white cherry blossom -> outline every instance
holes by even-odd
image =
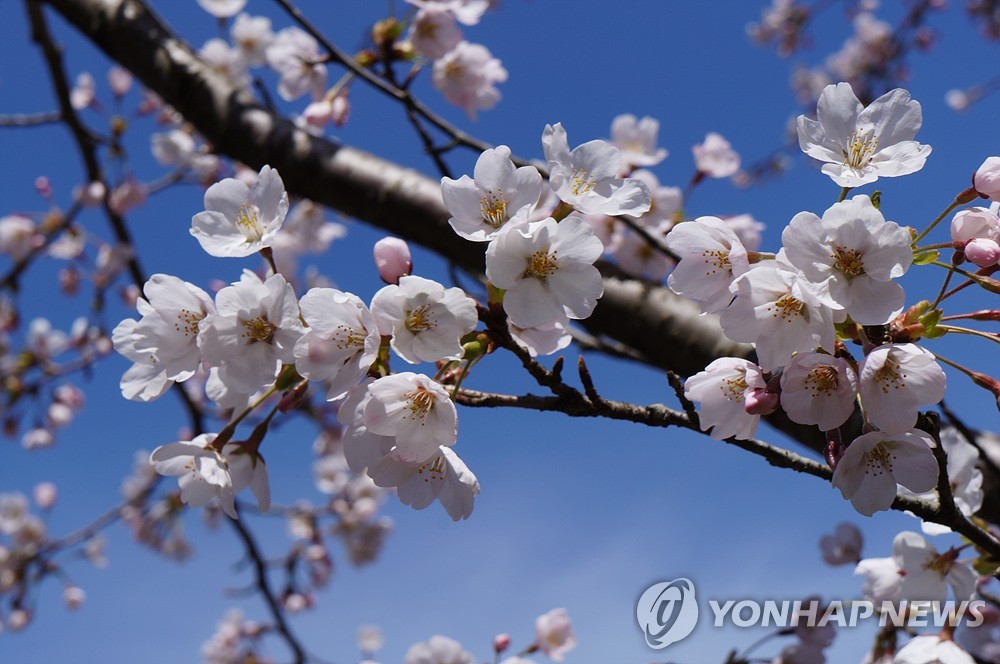
[[[30,219],[22,215],[14,214],[0,218],[0,252],[8,255],[12,260],[17,261],[22,259],[29,255],[37,246],[35,240],[41,238],[37,234],[35,223]]]
[[[233,16],[243,10],[247,3],[247,0],[197,0],[198,4],[207,12],[213,16],[219,18],[228,18]]]
[[[720,322],[727,336],[732,340],[755,343],[759,364],[766,370],[772,370],[787,364],[793,353],[811,351],[818,347],[833,353],[835,338],[832,310],[821,301],[814,288],[801,273],[779,260],[771,260],[756,265],[735,280],[730,289],[736,296],[732,304],[720,314]]]
[[[457,27],[455,17],[453,13],[438,3],[422,7],[413,18],[410,27],[409,40],[416,52],[425,57],[434,60],[442,57],[464,39],[461,30]]]
[[[716,313],[727,307],[733,298],[730,288],[734,279],[748,271],[750,266],[746,250],[736,234],[726,222],[716,217],[703,216],[691,222],[683,222],[674,226],[665,239],[666,245],[681,259],[668,279],[668,286],[676,293],[692,299],[700,304],[703,313]]]
[[[787,260],[827,293],[826,303],[836,309],[845,309],[855,322],[864,325],[881,325],[901,312],[905,299],[903,289],[893,279],[902,276],[913,262],[910,232],[894,223],[887,221],[866,195],[860,195],[832,205],[821,218],[810,212],[801,212],[794,216],[782,234],[782,242]]]
[[[212,69],[233,84],[239,87],[246,87],[250,84],[251,80],[244,54],[239,48],[233,47],[226,41],[220,38],[212,38],[207,41],[198,52],[198,56]]]
[[[137,323],[136,319],[125,319],[118,324],[111,335],[115,350],[134,364],[123,375],[120,381],[120,387],[122,394],[126,399],[146,402],[154,400],[163,395],[175,381],[166,377],[166,371],[151,350],[139,351],[135,349],[135,337],[134,333]],[[152,307],[144,303],[139,306],[139,314],[154,313]]]
[[[553,609],[537,618],[535,622],[535,645],[552,660],[556,662],[562,662],[567,652],[575,648],[577,643],[572,623],[565,608]]]
[[[648,167],[658,164],[669,155],[666,149],[657,147],[660,124],[658,120],[648,116],[638,119],[633,114],[623,114],[615,117],[611,126],[611,144],[621,151],[623,164],[626,168],[633,167]]]
[[[224,368],[225,379],[229,387],[241,393],[251,393],[263,385],[273,382],[282,365],[295,362],[294,346],[304,332],[299,319],[298,303],[291,285],[280,275],[273,275],[264,282],[247,270],[240,281],[219,291],[216,298],[217,313],[206,316],[201,323],[198,340],[206,366]]]
[[[231,441],[223,447],[222,453],[227,463],[232,485],[232,491],[234,495],[249,487],[257,499],[259,511],[266,512],[270,507],[270,490],[267,469],[264,460],[257,452],[244,449],[242,445]]]
[[[902,580],[899,566],[893,557],[886,558],[874,558],[861,560],[855,568],[854,574],[865,577],[863,583],[862,590],[863,596],[874,602],[894,601],[898,599]]]
[[[381,338],[374,318],[366,305],[355,295],[330,288],[313,288],[300,299],[301,314],[308,327],[294,347],[296,369],[304,378],[330,382],[326,398],[331,401],[340,398],[361,380],[377,356]]]
[[[569,320],[564,315],[561,319],[528,328],[522,328],[515,325],[508,320],[508,325],[512,338],[520,345],[526,348],[532,357],[540,355],[549,355],[557,352],[568,346],[573,340],[568,328]]]
[[[583,144],[570,151],[566,132],[560,122],[554,126],[546,125],[542,139],[544,153],[550,171],[549,184],[561,200],[584,214],[630,215],[638,216],[649,210],[651,194],[647,185],[639,180],[618,178],[622,161],[620,150],[605,141],[595,140]]]
[[[861,363],[859,374],[859,390],[866,415],[873,425],[884,431],[896,432],[910,429],[916,424],[919,407],[934,405],[944,397],[946,385],[946,375],[930,352],[914,344],[886,344],[871,350]]]
[[[701,405],[698,410],[701,431],[707,431],[711,428],[711,437],[720,440],[730,438],[747,439],[752,438],[761,416],[748,414],[745,409],[746,395],[753,389],[766,387],[766,382],[759,367],[748,360],[737,358],[725,357],[714,360],[702,371],[685,380],[684,393],[686,398]]]
[[[426,642],[416,643],[408,649],[404,658],[404,664],[477,664],[477,660],[474,655],[464,650],[459,642],[445,636],[435,635]]]
[[[475,119],[477,110],[490,110],[502,97],[495,85],[507,81],[508,73],[499,59],[493,57],[489,50],[484,46],[462,41],[435,62],[432,71],[432,82],[435,88],[440,91],[447,101],[465,110],[470,119]]]
[[[976,664],[976,660],[952,640],[945,638],[938,634],[922,634],[911,639],[897,652],[892,660],[893,664]]]
[[[715,132],[711,132],[706,135],[704,142],[692,148],[696,168],[699,173],[712,178],[724,178],[732,176],[739,170],[741,162],[740,155],[732,148],[730,143],[722,136]]]
[[[230,31],[233,42],[241,51],[244,59],[250,66],[263,66],[266,62],[266,50],[273,42],[275,37],[272,31],[272,24],[270,19],[264,16],[251,16],[245,13],[240,13],[235,19]]]
[[[467,519],[473,511],[475,497],[480,491],[478,480],[465,464],[449,447],[439,446],[435,455],[421,462],[405,462],[393,453],[384,456],[373,466],[368,466],[368,474],[378,487],[394,487],[401,502],[417,510],[424,509],[437,499],[454,521]]]
[[[893,433],[875,431],[861,435],[848,445],[833,474],[832,483],[859,513],[869,517],[875,512],[889,509],[897,494],[897,483],[917,493],[928,491],[935,487],[938,476],[938,466],[932,450],[934,442],[927,433],[914,429]]]
[[[542,190],[542,178],[537,169],[532,166],[516,168],[510,158],[510,148],[502,145],[482,153],[476,163],[473,179],[466,175],[456,180],[446,177],[442,178],[442,195],[445,205],[452,216],[449,220],[450,225],[460,236],[473,241],[488,241],[495,237],[501,228],[517,216],[526,220],[527,214],[538,201]]]
[[[469,26],[476,25],[484,14],[491,6],[491,0],[405,0],[410,4],[420,8],[441,8],[451,12],[460,23]]]
[[[457,413],[448,393],[440,384],[421,374],[403,372],[378,379],[369,385],[368,392],[371,398],[364,408],[364,422],[368,431],[379,436],[391,436],[395,438],[394,454],[399,460],[419,463],[427,461],[439,452],[439,447],[454,445],[457,435]]]
[[[603,247],[588,224],[577,215],[571,215],[559,223],[552,218],[526,224],[506,226],[488,246],[486,260],[486,274],[496,287],[506,290],[503,305],[512,323],[522,328],[533,327],[558,320],[565,316],[574,319],[589,317],[603,292],[603,282],[599,271],[593,264],[603,252]]]
[[[1000,157],[996,156],[992,156],[987,158],[975,173],[973,179],[975,190],[983,197],[995,201],[1000,201]]]
[[[278,94],[287,101],[292,101],[308,93],[315,99],[321,98],[326,89],[327,71],[317,42],[311,35],[296,27],[292,26],[283,29],[276,34],[273,41],[264,51],[268,65],[279,73]]]
[[[198,240],[204,250],[212,256],[223,257],[245,257],[272,245],[288,211],[288,198],[282,181],[276,170],[265,164],[251,188],[238,179],[228,178],[211,186],[205,193],[205,204],[206,210],[195,215],[192,220],[191,234]]]
[[[399,285],[388,285],[376,293],[372,300],[371,309],[381,335],[392,336],[391,344],[394,351],[408,363],[433,362],[444,359],[460,359],[463,354],[461,338],[477,327],[478,319],[474,301],[459,288],[446,288],[437,282],[412,275],[400,277]]]
[[[944,427],[940,433],[940,442],[947,456],[947,467],[949,482],[956,506],[965,516],[970,518],[981,508],[983,501],[983,475],[977,466],[979,459],[979,450],[966,440],[958,430],[952,427]],[[931,522],[923,521],[921,527],[923,532],[928,535],[939,535],[953,532],[946,526]],[[933,490],[917,496],[933,503],[937,501],[937,494]]]
[[[874,181],[881,177],[892,177],[910,174],[921,169],[931,151],[931,146],[922,145],[913,140],[922,123],[922,111],[919,103],[911,99],[909,93],[902,89],[894,89],[864,107],[854,94],[850,84],[844,82],[825,87],[819,98],[816,121],[801,115],[798,120],[798,133],[800,148],[807,154],[825,163],[821,170],[842,187],[857,187]]]
[[[150,456],[150,462],[158,474],[166,476],[177,476],[181,492],[180,497],[183,502],[193,507],[202,507],[215,497],[224,511],[232,518],[237,518],[234,502],[233,482],[225,458],[215,449],[209,446],[217,435],[213,434],[202,434],[190,441],[175,442],[156,448]]]
[[[968,565],[957,561],[957,553],[953,549],[940,555],[926,539],[917,533],[909,531],[898,533],[893,542],[893,557],[901,573],[901,577],[899,598],[910,601],[944,601],[949,587],[956,601],[960,602],[970,599],[975,591],[977,576]]]
[[[780,399],[782,408],[792,421],[800,424],[815,425],[824,431],[835,429],[845,423],[854,411],[857,394],[857,377],[847,360],[822,353],[813,353],[796,354],[785,367],[780,378],[781,390]]]

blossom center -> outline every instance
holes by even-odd
[[[236,215],[236,222],[238,227],[244,235],[248,243],[255,242],[259,242],[262,238],[264,233],[264,229],[259,220],[259,210],[256,205],[249,202],[242,204]]]
[[[420,385],[416,390],[406,395],[409,402],[410,417],[421,420],[425,419],[434,406],[435,398],[434,394]]]
[[[848,166],[857,170],[862,168],[868,164],[877,150],[878,140],[873,129],[866,131],[856,131],[852,133],[847,142],[846,149],[842,150],[845,161]]]
[[[496,191],[490,190],[481,198],[481,213],[485,222],[494,228],[498,228],[504,224],[508,219],[507,210],[507,202],[503,194],[502,189],[497,189]]]
[[[787,322],[791,322],[795,317],[804,315],[803,312],[805,304],[787,292],[767,307],[772,312],[771,316],[775,318],[779,317]]]
[[[879,475],[886,471],[891,475],[893,469],[892,465],[895,458],[894,454],[881,442],[872,447],[872,449],[865,453],[863,458],[866,466],[866,473],[872,475]]]
[[[242,336],[249,339],[251,343],[262,342],[270,344],[273,343],[273,338],[278,326],[274,323],[269,321],[263,316],[257,316],[257,317],[243,321],[242,324],[245,330]]]
[[[350,348],[363,347],[367,336],[364,330],[351,327],[340,323],[332,336],[331,340],[339,350],[345,350]]]
[[[806,377],[804,381],[805,387],[813,392],[814,397],[819,395],[830,396],[835,392],[839,384],[837,370],[833,367],[826,365],[814,368]]]
[[[205,313],[201,311],[196,312],[182,308],[177,315],[174,325],[175,331],[183,333],[185,337],[197,335],[200,321],[204,318]]]
[[[530,256],[528,264],[523,276],[526,278],[534,278],[543,280],[555,273],[558,269],[558,264],[556,260],[557,252],[555,251],[540,250],[535,252]]]
[[[425,463],[420,465],[417,470],[418,475],[423,476],[423,481],[428,482],[435,480],[440,481],[444,479],[445,467],[445,461],[443,456],[437,455],[429,464]]]
[[[741,402],[744,398],[744,394],[748,387],[745,379],[745,375],[741,375],[735,378],[725,379],[720,387],[726,399],[737,402]]]
[[[590,172],[581,168],[575,168],[573,172],[571,184],[571,191],[574,196],[579,196],[591,192],[596,186],[596,181],[592,179]]]
[[[425,331],[434,327],[437,322],[431,318],[432,310],[430,304],[423,304],[412,310],[407,314],[404,320],[404,326],[410,333],[415,334]]]
[[[829,256],[834,259],[834,267],[839,270],[849,279],[864,273],[864,252],[853,249],[847,249],[833,244],[833,252]]]
[[[887,357],[884,365],[874,372],[874,378],[880,386],[884,394],[889,394],[890,388],[899,389],[905,386],[905,382],[906,374],[901,372],[899,364],[889,357]]]
[[[731,268],[731,263],[729,257],[729,252],[721,250],[704,250],[702,254],[707,267],[711,269],[705,272],[706,276],[713,275],[720,271],[729,271]]]

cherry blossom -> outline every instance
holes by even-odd
[[[983,475],[977,466],[980,457],[978,449],[953,427],[946,427],[940,431],[940,442],[947,455],[947,469],[949,481],[955,504],[965,516],[971,518],[983,505]],[[930,535],[950,534],[951,529],[940,524],[924,521],[921,526],[924,533]],[[919,495],[919,497],[932,502],[937,502],[936,492],[930,491]]]
[[[909,530],[898,534],[893,540],[893,558],[901,572],[900,593],[899,598],[911,601],[945,601],[949,586],[956,601],[960,602],[970,599],[975,591],[977,576],[969,566],[956,560],[957,553],[953,550],[940,555],[923,536]]]
[[[74,85],[70,92],[70,103],[73,109],[79,111],[83,110],[89,107],[94,103],[95,95],[96,83],[92,75],[88,72],[82,72],[77,77]]]
[[[364,407],[364,423],[368,431],[379,436],[390,436],[395,438],[394,456],[401,461],[420,463],[427,461],[439,453],[439,446],[453,446],[457,437],[457,413],[448,393],[440,384],[421,374],[404,372],[381,378],[370,384],[367,391],[371,398]]]
[[[991,156],[984,161],[974,175],[973,181],[975,189],[982,197],[995,201],[1000,201],[1000,157],[995,156]]]
[[[963,245],[980,238],[994,240],[1000,239],[1000,219],[995,211],[982,207],[973,207],[959,211],[954,215],[950,228],[951,238],[953,242]]]
[[[548,355],[555,353],[565,348],[573,341],[568,327],[569,319],[564,316],[560,319],[529,328],[518,327],[508,320],[508,325],[512,338],[520,345],[526,348],[531,356]]]
[[[240,12],[247,5],[247,0],[197,0],[198,4],[208,13],[218,18],[229,18]]]
[[[147,351],[153,353],[159,366],[169,380],[181,382],[193,376],[199,365],[200,357],[197,341],[200,323],[208,315],[215,313],[215,306],[208,294],[198,287],[170,275],[156,274],[147,281],[143,290],[147,300],[139,298],[136,303],[142,316],[132,331],[134,350],[140,353]]]
[[[535,622],[536,637],[535,642],[539,649],[555,662],[563,662],[566,653],[575,648],[577,643],[572,623],[567,614],[566,608],[556,608],[538,617]]]
[[[264,282],[247,270],[240,281],[221,290],[216,297],[216,313],[207,316],[202,320],[198,340],[206,366],[224,368],[227,386],[242,393],[251,393],[263,385],[273,382],[282,364],[295,362],[294,346],[304,332],[299,319],[298,303],[291,285],[280,275],[273,275]]]
[[[747,413],[744,406],[747,393],[754,388],[766,388],[766,383],[759,367],[748,360],[737,358],[718,358],[708,365],[705,370],[690,377],[685,381],[684,392],[685,398],[700,404],[699,419],[701,431],[707,431],[711,428],[711,437],[720,440],[729,438],[748,439],[752,438],[761,417]]]
[[[654,282],[661,282],[675,264],[673,260],[651,244],[650,240],[633,229],[621,225],[617,230],[609,252],[615,259],[622,271],[627,274]],[[663,232],[655,228],[648,231],[654,238],[663,237]]]
[[[620,151],[605,141],[594,140],[583,144],[570,151],[566,132],[560,122],[553,126],[547,124],[542,136],[543,150],[550,172],[549,183],[560,199],[584,214],[604,214],[611,215],[626,214],[637,216],[649,210],[651,196],[648,186],[639,180],[618,178],[622,160]]]
[[[413,18],[410,28],[409,39],[417,53],[429,59],[437,59],[442,57],[463,40],[462,31],[457,27],[454,14],[446,8],[437,4],[430,4],[421,8]]]
[[[301,316],[309,327],[294,345],[295,367],[301,375],[312,380],[328,381],[327,399],[331,401],[340,398],[360,381],[376,358],[381,338],[374,318],[366,305],[355,295],[330,288],[313,288],[300,299]]]
[[[422,9],[431,8],[441,8],[451,12],[460,23],[469,26],[476,25],[484,14],[491,6],[491,0],[405,0],[410,4]]]
[[[725,178],[734,175],[740,168],[741,160],[739,155],[725,138],[717,133],[711,132],[706,135],[704,142],[692,148],[697,172],[713,178]]]
[[[198,52],[198,56],[212,69],[233,84],[239,87],[246,87],[250,84],[251,80],[244,54],[239,48],[233,47],[227,42],[220,38],[212,38],[207,41]]]
[[[459,288],[447,288],[434,281],[411,275],[400,278],[399,285],[388,285],[376,293],[372,300],[371,308],[381,335],[392,336],[391,346],[397,354],[409,363],[432,362],[444,359],[460,359],[463,354],[461,338],[477,327],[478,319],[474,301]]]
[[[854,411],[857,394],[857,376],[846,360],[821,353],[799,353],[791,359],[784,369],[780,378],[781,390],[780,398],[782,408],[792,421],[800,424],[815,425],[824,431],[835,429],[845,423]]]
[[[633,167],[648,167],[658,164],[669,155],[666,149],[657,147],[660,122],[654,118],[645,115],[641,120],[630,114],[624,114],[615,117],[611,126],[611,144],[621,151],[623,164],[626,168]]]
[[[292,26],[283,29],[276,34],[273,41],[264,51],[268,65],[279,74],[278,94],[287,101],[292,101],[310,92],[317,99],[322,96],[326,88],[327,70],[317,42],[311,35],[296,27]]]
[[[863,595],[874,602],[895,601],[899,598],[899,594],[902,581],[902,577],[899,566],[893,557],[886,558],[876,558],[860,560],[853,574],[865,577],[862,588]]]
[[[234,21],[230,31],[233,42],[241,51],[244,59],[250,66],[261,66],[266,64],[266,50],[273,42],[275,37],[272,31],[272,25],[269,18],[262,16],[251,16],[245,13],[240,13]]]
[[[851,563],[855,564],[861,561],[862,536],[858,528],[848,523],[839,523],[832,535],[824,535],[818,543],[824,560],[827,564],[835,566]]]
[[[17,261],[22,259],[29,255],[36,247],[35,241],[37,234],[35,223],[27,217],[16,214],[0,217],[0,252],[7,254],[12,260]]]
[[[839,489],[844,498],[850,500],[857,511],[866,516],[871,516],[875,512],[889,509],[897,493],[897,483],[917,493],[931,490],[935,487],[938,476],[938,466],[931,449],[935,442],[924,432],[914,429],[892,433],[876,431],[861,435],[850,444],[834,470],[832,485]]]
[[[651,194],[650,209],[636,218],[645,228],[668,230],[678,221],[677,216],[682,212],[683,204],[683,191],[678,187],[661,185],[659,180],[652,171],[645,169],[637,169],[631,173],[630,178],[634,180],[638,180],[646,184]]]
[[[798,120],[799,147],[807,154],[825,163],[821,170],[842,187],[855,187],[875,181],[880,177],[892,177],[910,174],[921,169],[931,151],[931,146],[922,145],[913,140],[922,123],[921,107],[905,90],[895,89],[878,98],[867,107],[863,106],[847,82],[825,87],[819,99],[817,109],[817,121],[801,115]]]
[[[495,286],[506,290],[503,301],[504,309],[513,324],[523,328],[532,327],[559,320],[565,315],[573,319],[583,319],[591,314],[603,292],[603,282],[599,271],[593,264],[603,252],[603,247],[588,224],[577,215],[571,215],[558,224],[553,218],[527,224],[506,226],[488,246],[486,260],[486,274]]]
[[[192,507],[201,507],[215,498],[226,514],[233,518],[237,518],[234,501],[233,481],[225,458],[214,448],[210,446],[216,434],[202,434],[189,441],[176,442],[155,448],[150,457],[150,462],[158,474],[168,476],[178,476],[178,481],[181,491],[181,500]]]
[[[936,404],[944,397],[946,385],[946,375],[930,352],[914,344],[885,344],[872,350],[862,361],[859,372],[859,390],[866,415],[873,425],[884,431],[896,432],[908,430],[917,423],[918,407]]]
[[[477,664],[477,659],[470,653],[464,650],[459,642],[444,636],[436,635],[431,637],[428,641],[415,644],[408,649],[404,658],[404,664]]]
[[[502,96],[494,85],[507,81],[508,73],[499,59],[494,58],[488,49],[481,45],[462,41],[435,62],[432,71],[432,82],[435,88],[440,91],[447,101],[465,110],[470,119],[475,119],[477,110],[488,110],[494,107]]]
[[[417,510],[424,509],[437,499],[454,521],[467,519],[473,511],[475,497],[480,491],[478,480],[461,459],[448,447],[440,446],[435,455],[421,462],[405,462],[394,453],[386,454],[376,463],[368,468],[368,474],[378,487],[394,487],[401,502]]]
[[[259,511],[266,512],[270,507],[270,490],[266,465],[259,453],[244,448],[240,443],[230,442],[225,445],[222,451],[222,455],[226,460],[231,479],[233,495],[237,494],[248,487],[257,499]]]
[[[718,218],[704,216],[690,222],[683,222],[675,226],[666,237],[666,245],[681,259],[668,279],[670,289],[699,303],[703,313],[716,313],[727,307],[733,299],[730,287],[734,279],[748,271],[750,266],[746,250],[734,231],[726,222]]]
[[[976,660],[953,641],[936,634],[925,634],[916,636],[906,643],[895,655],[893,659],[893,664],[975,664]]]
[[[786,365],[793,353],[811,351],[818,347],[833,352],[835,339],[832,310],[822,302],[813,285],[800,273],[781,261],[773,260],[758,264],[734,280],[730,290],[737,295],[732,304],[720,314],[720,323],[731,340],[755,343],[759,363],[766,371]]]
[[[732,216],[722,217],[727,224],[736,234],[740,241],[748,252],[755,252],[760,248],[762,241],[762,237],[761,233],[766,229],[766,225],[758,221],[751,214],[741,214]]]
[[[309,253],[320,254],[326,251],[334,241],[344,237],[347,231],[344,225],[326,220],[323,208],[309,200],[300,200],[288,213],[279,232],[275,234],[271,245],[275,262],[279,272],[289,278],[295,273],[297,260],[301,255]]]
[[[123,375],[120,381],[120,388],[123,396],[127,399],[147,402],[157,399],[165,393],[174,382],[166,376],[166,370],[158,361],[153,350],[139,351],[135,348],[135,329],[138,322],[134,319],[125,319],[119,323],[113,331],[112,338],[115,350],[134,364]],[[140,314],[146,313],[153,314],[155,310],[145,302],[140,308]]]
[[[288,210],[288,198],[282,181],[276,170],[265,164],[251,188],[239,180],[230,177],[211,186],[205,193],[205,211],[194,215],[190,232],[210,255],[220,257],[245,257],[272,245]]]
[[[903,289],[891,280],[903,275],[912,264],[911,236],[906,229],[887,221],[867,196],[860,195],[835,204],[824,213],[822,219],[811,212],[801,212],[793,217],[781,236],[787,260],[813,282],[820,284],[829,297],[823,298],[830,307],[845,309],[855,322],[865,325],[881,325],[901,312],[905,299]]]
[[[472,179],[465,175],[456,180],[444,176],[441,182],[444,202],[452,216],[448,222],[460,236],[473,241],[488,241],[495,237],[502,227],[516,217],[524,219],[532,207],[538,202],[542,189],[542,179],[537,169],[531,166],[516,168],[510,158],[510,148],[502,145],[483,152],[477,161]]]

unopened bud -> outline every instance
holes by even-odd
[[[114,66],[108,71],[107,80],[110,88],[115,96],[122,97],[128,92],[132,85],[133,81],[133,77],[130,72],[121,67]]]
[[[975,190],[981,197],[996,201],[1000,201],[1000,157],[993,156],[986,159],[973,176],[973,182]]]
[[[994,240],[983,238],[975,238],[966,245],[964,251],[965,258],[970,262],[980,267],[988,267],[996,264],[1000,258],[1000,245]]]
[[[769,392],[764,388],[754,388],[746,395],[744,405],[746,412],[751,415],[769,415],[777,410],[779,403],[779,395],[773,392]]]
[[[41,510],[50,510],[54,505],[56,501],[58,493],[56,485],[50,482],[43,482],[36,485],[33,490],[33,495],[35,502]]]
[[[387,237],[378,241],[374,246],[373,251],[375,263],[381,279],[388,284],[398,284],[401,277],[411,274],[412,270],[412,262],[408,245],[401,239],[393,237]]]
[[[493,640],[493,645],[495,653],[499,654],[505,651],[509,648],[511,641],[511,636],[506,633],[502,633],[495,636]]]
[[[65,587],[63,594],[63,600],[68,609],[74,610],[78,609],[83,604],[86,597],[85,591],[81,588],[77,586],[70,585]]]
[[[345,125],[349,119],[351,108],[346,89],[336,96],[331,102],[331,120],[337,127],[341,127]]]

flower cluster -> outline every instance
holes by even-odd
[[[845,189],[841,199],[820,215],[805,210],[794,216],[782,233],[782,249],[774,255],[749,251],[720,219],[705,217],[676,225],[666,242],[681,259],[669,280],[670,288],[699,302],[704,312],[719,313],[721,326],[729,338],[754,345],[757,363],[735,358],[720,358],[686,382],[685,397],[700,404],[700,426],[717,438],[751,438],[761,417],[781,408],[792,422],[819,427],[832,442],[833,484],[863,515],[890,508],[899,484],[919,494],[935,487],[938,475],[932,436],[918,428],[918,409],[943,399],[947,377],[933,354],[914,342],[920,335],[896,333],[930,307],[922,306],[904,313],[905,293],[897,281],[914,264],[914,239],[909,230],[887,219],[869,195],[846,196],[847,190],[883,176],[905,175],[921,168],[930,149],[912,140],[920,124],[920,106],[903,90],[894,90],[865,109],[846,83],[828,87],[820,96],[818,121],[799,117],[799,139],[804,152],[826,162],[823,171]],[[865,356],[857,361],[844,344],[852,340],[860,345]],[[846,447],[839,443],[842,430],[854,432]],[[988,225],[969,222],[962,227],[979,232]],[[863,426],[847,424],[860,416]]]

